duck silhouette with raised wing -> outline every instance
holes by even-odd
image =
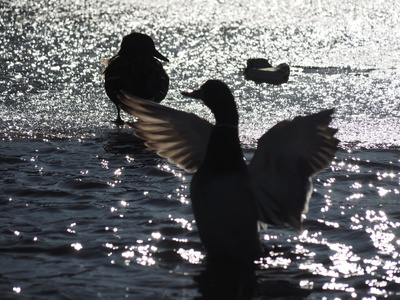
[[[115,122],[118,126],[124,123],[120,116],[120,101],[118,97],[121,89],[133,95],[159,103],[164,99],[168,91],[169,85],[169,78],[161,63],[158,59],[168,62],[168,59],[155,49],[154,42],[150,36],[141,33],[133,32],[122,39],[120,49],[116,55],[108,59],[102,60],[106,67],[101,71],[105,78],[105,89],[107,94],[110,99],[116,106],[118,115]]]
[[[238,135],[238,122],[239,118],[234,98],[226,84],[217,80],[208,80],[199,90],[181,93],[186,96],[200,99],[212,110],[216,121],[215,126],[194,114],[180,111],[124,93],[120,97],[122,109],[142,120],[129,125],[135,129],[135,135],[144,140],[148,147],[157,150],[158,154],[183,169],[194,174],[192,179],[190,192],[193,211],[201,240],[205,247],[209,258],[231,258],[246,262],[253,261],[261,257],[263,253],[258,231],[258,220],[263,223],[292,226],[297,232],[302,232],[302,214],[307,212],[309,199],[312,193],[312,176],[321,171],[331,163],[340,141],[333,136],[338,130],[329,127],[332,117],[333,109],[306,116],[299,116],[290,121],[281,121],[264,134],[258,141],[258,147],[250,164],[246,165],[242,152]]]

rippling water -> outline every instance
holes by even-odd
[[[180,97],[180,91],[198,87],[208,78],[220,78],[230,86],[237,100],[240,116],[240,133],[247,159],[251,158],[258,137],[278,121],[330,107],[336,107],[334,126],[338,127],[341,146],[334,163],[314,179],[315,190],[301,236],[289,229],[272,226],[260,235],[266,248],[266,255],[259,263],[256,279],[255,298],[310,299],[371,299],[400,297],[400,153],[400,68],[400,4],[396,1],[238,1],[189,1],[175,0],[153,1],[69,1],[39,1],[3,1],[0,5],[0,63],[0,154],[1,176],[0,219],[2,223],[0,239],[0,289],[2,299],[95,299],[195,299],[208,294],[203,287],[210,275],[190,207],[189,186],[191,177],[148,150],[125,128],[119,130],[110,121],[116,117],[115,109],[103,91],[100,59],[110,56],[117,51],[122,36],[136,30],[153,35],[159,50],[172,61],[164,66],[171,78],[171,87],[164,104],[195,113],[212,120],[210,113],[202,104]],[[268,57],[274,65],[286,61],[291,67],[289,83],[281,86],[258,85],[244,80],[242,72],[249,57]]]

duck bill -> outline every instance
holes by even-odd
[[[182,95],[188,97],[196,99],[203,99],[203,91],[199,89],[199,90],[188,91],[186,92],[181,92]]]
[[[169,60],[159,52],[156,50],[154,50],[154,52],[153,56],[167,62],[169,62]]]

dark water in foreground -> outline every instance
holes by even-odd
[[[0,288],[9,297],[18,295],[24,299],[47,297],[71,299],[99,298],[168,299],[191,299],[198,295],[195,278],[201,275],[205,265],[204,251],[198,238],[189,203],[188,190],[190,176],[179,171],[133,141],[128,133],[116,131],[95,139],[81,140],[49,140],[17,138],[1,142],[1,158],[3,198],[1,204],[1,275]],[[377,150],[341,151],[329,170],[322,173],[314,180],[315,191],[302,235],[286,229],[272,227],[262,235],[267,252],[257,271],[260,296],[296,297],[309,294],[310,299],[361,296],[399,296],[400,272],[399,246],[400,242],[399,171],[399,156],[396,150]],[[246,155],[250,156],[253,150],[248,150]]]
[[[266,248],[266,255],[257,265],[255,299],[400,299],[400,118],[399,33],[400,4],[396,1],[251,1],[91,1],[43,1],[3,1],[0,5],[0,64],[0,222],[0,299],[195,299],[207,295],[207,281],[217,273],[205,263],[205,252],[199,240],[190,205],[189,188],[191,177],[143,147],[128,128],[118,130],[110,121],[116,117],[113,104],[107,100],[102,85],[100,58],[108,57],[116,51],[122,36],[135,29],[153,35],[159,50],[171,60],[165,67],[171,78],[171,87],[165,104],[210,118],[210,113],[201,104],[182,98],[179,91],[195,88],[209,78],[222,78],[231,88],[237,99],[241,123],[240,133],[248,160],[254,152],[256,139],[279,120],[336,106],[334,126],[338,127],[342,146],[331,166],[314,178],[314,193],[301,236],[287,228],[271,227],[260,235]],[[248,57],[268,57],[275,64],[286,61],[292,68],[288,84],[276,87],[255,84],[244,80],[241,72]],[[237,271],[234,267],[221,275],[224,285],[237,285],[231,275]]]

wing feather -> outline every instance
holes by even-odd
[[[205,120],[199,117],[194,114],[176,110],[172,108],[147,100],[134,96],[122,91],[119,97],[121,102],[120,107],[126,112],[138,118],[140,122],[126,123],[130,126],[135,129],[134,134],[139,138],[144,140],[146,146],[157,151],[158,155],[164,158],[190,173],[196,172],[205,157],[209,139],[213,125]]]
[[[259,139],[258,148],[249,166],[250,182],[258,209],[259,217],[262,222],[274,224],[283,224],[290,225],[301,233],[302,227],[302,214],[308,210],[308,204],[312,191],[311,177],[321,171],[331,162],[338,148],[339,140],[334,137],[337,129],[329,127],[334,110],[330,109],[304,117],[297,117],[291,121],[282,121],[272,128]]]

